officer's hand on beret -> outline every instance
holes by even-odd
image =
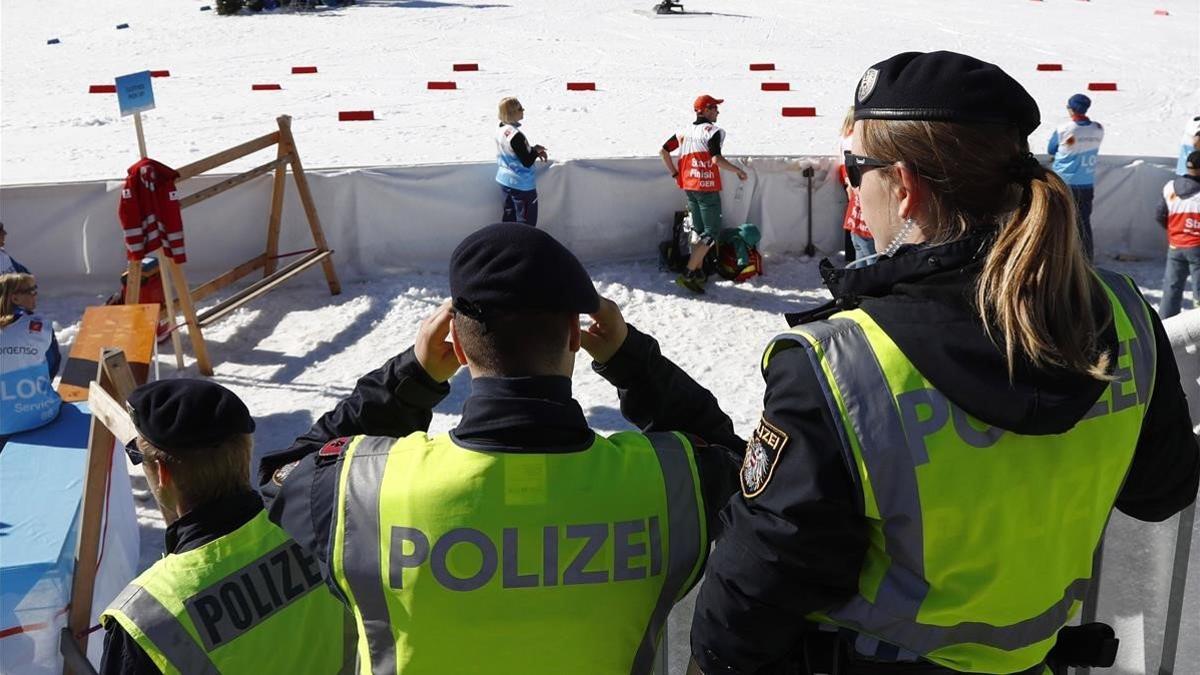
[[[589,315],[594,321],[585,331],[581,332],[581,345],[593,358],[597,363],[605,363],[613,357],[624,342],[628,334],[628,327],[616,303],[606,298],[600,298],[600,304],[598,310],[594,313]]]
[[[415,339],[414,350],[417,360],[429,376],[437,382],[446,382],[459,370],[460,364],[455,354],[453,345],[448,339],[453,313],[451,301],[447,300],[432,314],[422,321]]]

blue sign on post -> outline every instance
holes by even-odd
[[[155,105],[150,70],[118,77],[115,81],[117,92],[120,114],[124,116],[154,109]]]

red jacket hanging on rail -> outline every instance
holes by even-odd
[[[143,158],[128,169],[122,192],[118,213],[124,236],[128,260],[139,260],[161,247],[170,258],[177,263],[186,263],[186,258],[181,213],[175,183],[178,172],[152,159]]]

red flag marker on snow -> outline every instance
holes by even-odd
[[[761,91],[790,91],[790,83],[786,82],[763,82],[761,85]]]
[[[362,111],[343,111],[339,112],[339,121],[370,121],[375,120],[374,112],[371,110],[366,110]]]
[[[1113,82],[1093,82],[1088,84],[1088,91],[1117,91],[1117,83]]]
[[[96,94],[107,93],[116,93],[116,88],[115,84],[103,84],[95,85],[89,85],[88,93]]]
[[[455,81],[427,81],[427,89],[432,90],[456,90],[457,86]]]
[[[477,63],[455,63],[453,66],[453,72],[471,72],[478,71],[479,67]]]
[[[1063,65],[1056,63],[1041,63],[1037,65],[1037,71],[1063,71]]]
[[[568,82],[566,87],[568,91],[596,91],[596,86],[594,82]]]
[[[251,89],[255,91],[281,90],[282,88],[280,84],[274,83],[267,83],[263,84],[252,84]]]
[[[313,66],[293,66],[291,70],[292,74],[316,74],[318,71],[317,67]]]
[[[170,77],[170,70],[151,70],[150,73],[152,78]]]
[[[816,116],[816,111],[815,107],[784,107],[782,110],[782,116],[787,117],[812,117]]]
[[[752,63],[748,65],[750,71],[775,71],[775,63]]]

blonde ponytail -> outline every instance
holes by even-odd
[[[1101,292],[1090,263],[1085,256],[1075,222],[1076,215],[1073,198],[1064,182],[1052,171],[1041,169],[1030,179],[1020,206],[1001,226],[979,277],[975,297],[986,331],[1004,347],[1011,378],[1016,354],[1022,354],[1038,367],[1059,367],[1099,379],[1108,379],[1109,354],[1098,354],[1097,337],[1111,316],[1095,317],[1092,304]]]
[[[1083,251],[1078,232],[1074,202],[1067,186],[1056,174],[1036,164],[1029,152],[1026,138],[1004,125],[864,119],[860,141],[867,155],[889,162],[903,162],[919,175],[928,190],[931,222],[921,225],[927,241],[938,244],[995,229],[995,240],[987,255],[975,291],[975,303],[988,336],[1005,352],[1010,378],[1020,355],[1039,368],[1061,368],[1107,381],[1111,355],[1099,352],[1099,337],[1112,315],[1095,316],[1093,307],[1107,307],[1098,279]]]

